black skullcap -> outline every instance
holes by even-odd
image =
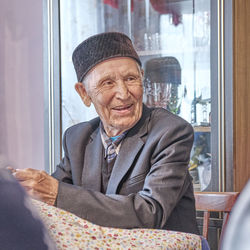
[[[122,33],[116,32],[107,32],[92,36],[85,40],[80,44],[76,48],[73,53],[72,58],[77,77],[78,82],[82,82],[87,73],[96,65],[101,62],[108,59],[116,57],[129,57],[136,60],[141,67],[141,62],[138,55],[135,50],[133,46],[132,42],[129,37]]]

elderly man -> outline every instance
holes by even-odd
[[[192,183],[188,170],[189,156],[193,141],[193,129],[186,121],[164,109],[158,108],[148,108],[142,103],[143,91],[141,62],[130,40],[126,35],[114,31],[93,36],[82,42],[75,50],[73,54],[73,61],[78,79],[75,88],[82,100],[86,106],[94,105],[99,117],[92,120],[75,125],[65,131],[63,143],[65,156],[52,176],[32,169],[14,170],[14,175],[23,185],[31,195],[36,196],[48,203],[71,212],[98,225],[125,228],[159,228],[194,233],[198,233],[196,223],[195,206]]]

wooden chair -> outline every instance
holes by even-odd
[[[238,192],[195,192],[195,196],[196,208],[197,211],[204,211],[203,222],[203,234],[202,232],[203,237],[207,239],[208,237],[208,230],[209,224],[210,212],[224,212],[221,234],[222,235],[224,229],[229,217],[229,214],[239,194]]]

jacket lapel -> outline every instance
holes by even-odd
[[[86,147],[84,164],[82,176],[82,186],[91,190],[96,191],[101,191],[101,179],[102,163],[103,147],[99,130],[99,128],[94,131],[94,132],[91,136],[91,140],[87,146]]]
[[[116,193],[118,187],[122,179],[126,174],[131,167],[137,155],[145,142],[145,138],[144,138],[148,131],[148,124],[150,117],[150,109],[144,106],[142,117],[135,127],[130,130],[122,143],[120,150],[114,165],[108,185],[107,189],[106,194],[112,194]]]

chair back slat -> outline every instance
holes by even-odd
[[[204,211],[203,227],[203,238],[204,236],[207,240],[208,233],[209,221],[210,216],[210,212],[208,211]]]
[[[230,212],[239,194],[238,192],[195,192],[195,194],[196,210],[200,211],[204,211],[203,220],[203,232],[202,234],[207,240],[208,236],[208,230],[209,226],[210,212],[223,212],[224,214],[223,219],[222,230],[221,232],[223,233],[225,225],[226,225],[229,215]]]

